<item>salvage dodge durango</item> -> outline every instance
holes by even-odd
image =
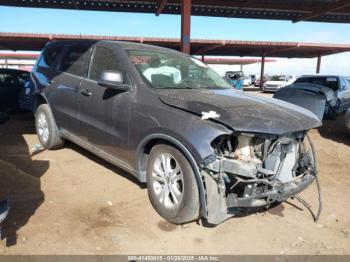
[[[278,100],[253,96],[236,91],[223,79],[200,60],[173,50],[141,44],[109,41],[60,41],[47,44],[32,71],[33,101],[38,138],[45,149],[56,149],[62,147],[65,140],[69,140],[133,174],[142,182],[146,183],[150,201],[157,212],[168,221],[178,224],[204,218],[211,224],[218,224],[234,215],[243,208],[268,206],[275,202],[283,201],[305,189],[316,178],[316,166],[312,144],[307,135],[309,129],[322,125],[314,114],[300,107]]]

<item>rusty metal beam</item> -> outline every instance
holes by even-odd
[[[299,48],[300,46],[299,42],[298,44],[297,42],[296,46],[293,46],[285,48],[277,48],[269,51],[265,51],[265,55],[270,55],[276,53],[287,51],[288,51]]]
[[[156,16],[159,16],[162,12],[167,2],[167,0],[161,0],[157,10],[156,12]]]
[[[185,53],[190,54],[190,41],[191,13],[191,0],[181,0],[181,51]]]
[[[323,7],[316,10],[309,14],[306,14],[299,18],[295,20],[293,20],[293,23],[297,23],[297,22],[309,20],[320,16],[325,14],[331,12],[344,8],[350,6],[350,1],[348,0],[341,0],[343,1],[338,1],[331,4],[325,4]]]
[[[225,45],[225,41],[223,41],[222,44],[211,45],[201,49],[193,53],[195,55],[204,55],[208,52],[217,48],[221,47]]]
[[[320,54],[317,58],[317,60],[316,73],[319,74],[320,73],[321,61],[321,56]]]
[[[205,51],[205,55],[232,56],[262,56],[263,51],[268,56],[275,57],[298,58],[314,58],[319,55],[324,56],[337,53],[346,52],[350,52],[350,44],[339,44],[292,42],[251,41],[223,40],[192,39],[191,44],[193,50],[192,54],[201,55]],[[54,40],[75,40],[82,39],[99,41],[101,40],[139,42],[180,50],[181,40],[174,38],[149,38],[113,36],[80,35],[48,34],[14,33],[0,33],[0,50],[19,50],[38,51],[42,49],[47,42]],[[299,48],[295,48],[299,45]]]
[[[261,65],[260,80],[260,90],[264,89],[263,88],[264,71],[265,67],[265,54],[263,54],[262,57],[261,61]]]

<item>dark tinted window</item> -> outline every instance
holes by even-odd
[[[90,79],[98,81],[100,78],[102,72],[106,70],[120,70],[119,64],[116,57],[112,51],[108,49],[101,47],[96,47],[93,57],[92,62],[90,67],[89,76]]]
[[[0,88],[3,87],[7,87],[16,85],[20,84],[20,82],[17,76],[14,74],[6,72],[2,73],[0,73]]]
[[[19,80],[26,81],[30,80],[30,73],[28,72],[24,73],[22,73],[17,76],[21,79]]]
[[[60,71],[69,73],[74,75],[81,76],[82,76],[83,69],[85,60],[85,58],[87,55],[89,49],[88,47],[80,46],[73,46],[69,48],[69,49],[62,60],[60,67]]]
[[[43,53],[39,60],[38,65],[40,67],[44,67],[48,68],[54,61],[59,54],[63,48],[62,46],[52,46],[54,47],[49,47],[43,51]]]
[[[331,76],[323,77],[319,77],[315,76],[317,77],[301,77],[297,79],[294,83],[308,83],[320,85],[328,87],[334,90],[334,91],[338,90],[339,82],[339,81],[338,77]]]

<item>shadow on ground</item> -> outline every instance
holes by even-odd
[[[318,130],[321,136],[327,139],[330,139],[336,142],[345,144],[350,146],[350,130],[347,129],[345,125],[345,114],[343,113],[339,115],[338,116],[336,120],[323,120],[323,124],[322,126],[318,128]]]
[[[145,183],[141,183],[135,176],[114,165],[99,157],[79,146],[69,141],[66,141],[65,146],[67,148],[69,148],[84,156],[90,160],[95,162],[101,165],[115,173],[132,182],[139,186],[141,188],[146,188],[146,184]]]
[[[35,132],[33,117],[29,114],[25,114],[21,113],[8,116],[3,116],[0,120],[0,199],[9,198],[11,207],[9,214],[3,225],[3,237],[6,238],[6,246],[12,246],[17,243],[18,231],[25,226],[31,217],[44,201],[44,195],[41,189],[41,183],[40,179],[45,173],[49,167],[49,161],[37,160],[33,160],[31,154],[30,149],[24,139],[24,134],[34,134]]]

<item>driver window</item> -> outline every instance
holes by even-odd
[[[120,65],[114,53],[114,52],[109,49],[102,47],[96,47],[94,51],[93,57],[91,62],[89,71],[88,78],[92,80],[98,81],[103,71],[110,70],[120,71]]]
[[[143,73],[146,78],[153,84],[157,86],[167,86],[177,84],[181,82],[181,72],[177,67],[172,64],[172,61],[163,60],[158,56],[154,56],[152,57],[151,57],[149,62],[149,66]]]

